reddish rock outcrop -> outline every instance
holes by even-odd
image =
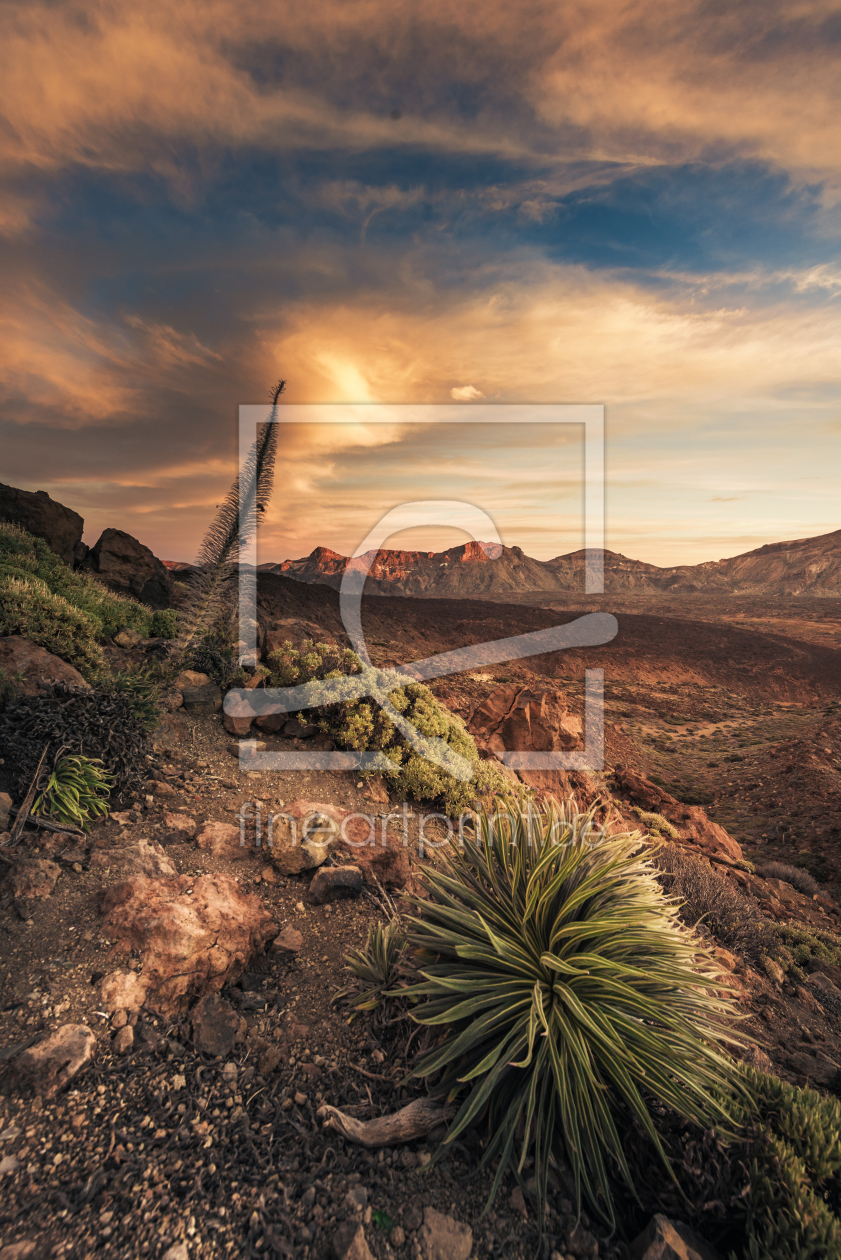
[[[61,683],[71,687],[90,690],[90,686],[73,666],[21,636],[8,636],[0,639],[0,668],[10,678],[22,673],[23,681],[17,684],[18,691],[28,695],[38,694],[41,689],[40,684]]]
[[[39,1095],[45,1098],[51,1098],[73,1078],[85,1064],[93,1058],[96,1044],[95,1036],[87,1026],[70,1024],[62,1026],[50,1035],[23,1051],[13,1060],[8,1069],[7,1084],[14,1092]]]
[[[242,844],[242,834],[239,827],[227,823],[211,821],[204,824],[196,839],[198,848],[208,850],[215,857],[233,860],[248,856],[250,850],[248,846]]]
[[[617,768],[615,772],[620,794],[646,812],[660,814],[680,832],[680,844],[693,848],[714,861],[730,866],[743,860],[742,849],[727,831],[711,820],[700,807],[687,805],[678,801],[666,791],[643,776],[628,769]],[[640,826],[639,822],[630,814],[629,825]]]
[[[538,689],[513,685],[498,687],[474,710],[469,719],[468,726],[479,748],[495,754],[506,752],[538,752],[570,750],[581,746],[582,720],[569,712],[566,696],[556,688]]]
[[[108,889],[103,900],[104,931],[115,940],[112,955],[137,950],[142,956],[143,978],[147,983],[146,1005],[158,1013],[168,1015],[183,1011],[193,998],[219,991],[225,984],[238,979],[250,961],[278,931],[262,899],[252,894],[245,894],[235,880],[221,875],[192,878],[186,876],[153,880],[139,876]]]
[[[81,542],[85,522],[78,513],[53,500],[45,491],[29,492],[0,483],[0,520],[12,521],[36,537],[44,539],[51,550],[69,565],[73,564],[77,548],[83,548]]]

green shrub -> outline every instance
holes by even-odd
[[[751,1150],[749,1167],[750,1192],[745,1201],[747,1242],[743,1254],[746,1260],[816,1260],[841,1255],[841,1104],[837,1098],[824,1098],[813,1090],[797,1088],[771,1075],[747,1069],[744,1076],[755,1105],[751,1111],[744,1110],[744,1120],[757,1126],[758,1133]]]
[[[152,615],[149,628],[149,637],[156,637],[171,640],[175,639],[177,632],[177,614],[175,609],[158,609]]]
[[[665,835],[676,842],[680,838],[678,830],[662,815],[658,813],[645,811],[639,807],[634,806],[631,811],[649,831],[659,835]]]
[[[10,523],[0,521],[0,635],[22,635],[71,664],[91,683],[100,677],[105,669],[105,661],[97,640],[112,636],[122,627],[129,627],[148,637],[154,619],[152,611],[133,599],[114,594],[89,575],[75,572],[50,550],[45,542]]]
[[[113,784],[113,778],[103,769],[101,760],[78,755],[63,756],[58,760],[44,788],[34,801],[32,814],[48,816],[57,822],[88,830],[91,820],[108,815],[108,800]]]
[[[472,808],[478,798],[497,796],[527,797],[527,790],[507,781],[495,762],[481,760],[474,741],[463,720],[440,703],[425,685],[408,681],[395,671],[364,667],[356,653],[333,644],[306,642],[299,651],[289,642],[270,656],[269,686],[290,686],[327,681],[332,684],[326,704],[323,689],[313,690],[313,707],[317,704],[322,711],[316,723],[340,748],[382,753],[382,762],[375,768],[389,779],[395,790],[421,801],[439,802],[448,815],[455,817]],[[414,727],[421,744],[420,750],[410,745],[376,698],[354,699],[360,677],[369,687],[372,697],[387,698],[401,717]],[[457,776],[458,761],[468,762],[472,774],[464,780]],[[425,753],[435,753],[445,760],[443,767]]]
[[[632,1116],[647,1134],[666,1167],[668,1163],[651,1118],[649,1103],[654,1098],[703,1125],[731,1126],[734,1070],[715,1042],[739,1040],[724,1024],[733,1006],[719,996],[720,974],[658,886],[654,867],[639,851],[639,835],[594,835],[591,815],[502,811],[495,817],[480,813],[477,840],[452,849],[446,870],[425,869],[420,875],[429,899],[412,899],[423,917],[411,919],[407,935],[419,979],[400,992],[418,1002],[411,1018],[440,1032],[439,1042],[416,1063],[415,1074],[428,1079],[435,1092],[461,1101],[441,1150],[480,1120],[487,1133],[481,1165],[497,1162],[491,1198],[509,1167],[521,1181],[526,1160],[533,1157],[538,1203],[544,1203],[551,1159],[569,1164],[578,1194],[603,1218],[615,1220],[611,1184],[616,1175],[631,1187],[634,1179],[624,1153],[620,1129]]]
[[[804,928],[789,924],[778,924],[775,929],[779,940],[783,946],[785,957],[799,967],[803,968],[814,958],[841,967],[841,936],[831,932]]]

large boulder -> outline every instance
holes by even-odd
[[[168,608],[172,602],[173,580],[168,570],[149,548],[124,531],[107,528],[91,549],[81,567],[97,575],[102,582],[118,593],[131,596],[153,608]]]
[[[473,712],[467,724],[479,747],[497,755],[506,752],[542,752],[568,750],[580,747],[582,734],[582,721],[569,711],[565,694],[554,688],[525,688],[514,685],[497,687]]]
[[[147,1006],[161,1015],[181,1014],[193,999],[220,990],[225,984],[235,981],[278,930],[260,897],[244,893],[237,881],[222,875],[204,875],[195,879],[185,876],[157,879],[138,876],[110,888],[103,898],[104,932],[115,940],[112,955],[138,950],[142,958]]]
[[[62,683],[72,687],[90,690],[90,686],[75,668],[43,648],[20,636],[7,636],[0,639],[0,667],[10,679],[22,674],[22,681],[16,684],[18,690],[27,695],[39,694],[43,684]]]
[[[45,491],[29,492],[0,483],[0,519],[12,521],[30,533],[45,540],[52,551],[69,565],[73,565],[76,548],[80,547],[84,525],[83,518],[76,512],[55,501]]]

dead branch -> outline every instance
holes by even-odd
[[[385,1147],[407,1142],[427,1136],[432,1130],[451,1119],[456,1111],[453,1107],[440,1104],[431,1099],[424,1098],[415,1100],[395,1113],[362,1122],[330,1105],[321,1106],[317,1114],[323,1121],[324,1129],[333,1129],[352,1141],[369,1148]]]

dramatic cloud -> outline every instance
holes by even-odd
[[[704,549],[837,528],[830,499],[839,474],[829,447],[838,425],[839,192],[841,180],[837,5],[826,0],[757,0],[729,9],[700,0],[516,4],[434,0],[420,7],[373,0],[319,0],[307,6],[240,0],[131,5],[122,0],[18,1],[0,15],[0,170],[6,189],[1,207],[0,479],[50,491],[85,514],[89,538],[106,524],[122,523],[167,557],[190,555],[235,470],[237,405],[266,399],[277,377],[289,377],[289,402],[599,401],[608,404],[610,545],[654,559],[704,558]],[[281,507],[268,523],[267,542],[305,552],[318,542],[351,548],[377,492],[392,496],[428,484],[438,461],[451,492],[474,485],[465,450],[429,451],[401,428],[284,433]],[[489,484],[523,546],[548,556],[577,535],[577,508],[562,504],[550,538],[526,492],[544,457],[521,436],[516,458],[489,455]]]

